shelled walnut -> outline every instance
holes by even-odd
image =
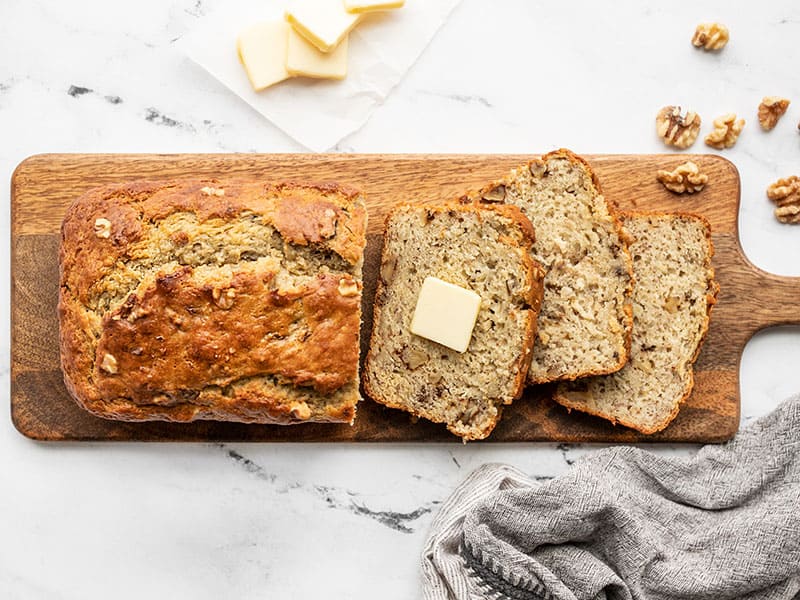
[[[788,99],[776,96],[768,96],[763,98],[758,108],[758,119],[761,126],[765,131],[769,131],[773,129],[782,115],[786,112],[790,103]]]
[[[675,193],[681,194],[686,193],[690,194],[701,191],[708,182],[708,176],[700,171],[699,167],[693,161],[688,161],[676,167],[673,171],[661,170],[657,172],[657,180],[663,184],[665,188]]]
[[[358,295],[359,291],[358,284],[353,280],[347,278],[343,278],[339,280],[338,289],[339,294],[344,297],[353,297]]]
[[[116,359],[112,354],[106,353],[104,356],[100,366],[100,368],[108,373],[113,375],[118,373],[118,363]]]
[[[94,231],[96,236],[100,238],[108,239],[110,237],[112,224],[108,219],[104,218],[97,218],[94,223]]]
[[[726,26],[719,23],[702,23],[697,26],[691,43],[696,47],[701,48],[707,51],[713,51],[720,50],[726,45],[729,40],[729,32]]]
[[[501,184],[490,188],[486,190],[482,193],[482,199],[486,202],[492,203],[497,202],[504,202],[506,195],[506,186]]]
[[[736,113],[729,113],[714,120],[714,130],[706,136],[705,141],[707,145],[720,150],[727,148],[731,148],[736,142],[745,124],[745,119],[737,119]]]
[[[411,347],[405,347],[402,352],[401,358],[406,365],[412,370],[414,370],[427,363],[430,359],[429,355],[423,350]]]
[[[686,111],[686,115],[681,116],[681,106],[665,106],[658,113],[656,119],[656,129],[658,134],[662,139],[665,144],[681,148],[688,148],[694,143],[699,133],[701,122],[700,116],[695,111]]]
[[[800,224],[800,177],[796,176],[790,176],[790,177],[777,180],[767,188],[767,196],[777,204],[775,211],[775,215],[778,220],[783,223]]]

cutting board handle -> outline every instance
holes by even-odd
[[[741,259],[746,264],[748,280],[743,288],[747,290],[743,297],[736,299],[741,302],[743,319],[752,327],[752,334],[767,327],[783,325],[800,325],[800,277],[788,277],[775,275],[762,270],[755,266],[742,254]]]

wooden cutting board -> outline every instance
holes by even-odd
[[[364,327],[361,339],[368,340],[371,327],[371,309],[384,220],[387,211],[396,201],[426,202],[448,199],[504,174],[508,170],[532,157],[519,155],[223,155],[38,155],[21,162],[12,178],[12,343],[11,414],[18,431],[36,440],[419,442],[458,441],[441,426],[423,421],[413,424],[407,415],[366,400],[360,404],[355,425],[300,425],[288,427],[207,422],[185,424],[113,422],[94,417],[78,407],[65,390],[59,365],[57,317],[59,227],[66,205],[90,187],[136,178],[244,177],[270,179],[334,180],[359,186],[368,193],[369,233],[365,262]],[[739,363],[745,343],[757,330],[774,325],[800,323],[800,278],[781,278],[757,269],[743,256],[736,231],[740,190],[738,173],[733,163],[714,155],[606,155],[587,157],[598,176],[606,195],[624,210],[688,211],[704,215],[711,223],[716,254],[713,260],[721,290],[706,341],[695,368],[695,388],[674,422],[661,433],[648,437],[588,415],[568,411],[550,400],[548,387],[531,388],[507,410],[489,442],[561,441],[574,442],[719,442],[731,438],[739,426]],[[687,159],[694,160],[709,177],[709,186],[694,196],[671,195],[654,179],[657,168],[672,168]]]

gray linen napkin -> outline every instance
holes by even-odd
[[[491,598],[536,599],[800,599],[800,396],[796,396],[740,433],[729,444],[705,447],[689,458],[661,457],[635,447],[612,447],[585,456],[565,475],[540,484],[510,466],[487,464],[472,473],[446,501],[435,519],[422,558],[424,593],[426,600]]]

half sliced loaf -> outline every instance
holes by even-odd
[[[544,383],[618,371],[627,361],[630,346],[632,269],[626,241],[612,207],[603,197],[593,172],[584,160],[567,150],[558,150],[511,171],[507,177],[467,196],[466,201],[514,204],[530,219],[536,232],[536,240],[532,247],[532,255],[546,270],[543,302],[538,327],[538,336],[528,377],[530,383]]]
[[[708,223],[701,217],[685,214],[623,215],[624,226],[634,239],[630,247],[633,256],[636,284],[633,295],[634,322],[631,357],[627,365],[617,373],[563,384],[558,387],[555,399],[564,406],[587,412],[633,428],[648,434],[663,430],[677,415],[680,403],[689,395],[693,386],[693,366],[708,328],[711,309],[715,303],[718,288],[711,265],[713,250]]]
[[[530,222],[515,207],[448,204],[441,206],[399,206],[388,217],[382,254],[371,341],[363,378],[365,392],[376,401],[446,425],[450,431],[466,440],[486,438],[500,418],[502,405],[509,404],[522,393],[529,364],[542,292],[543,269],[531,259],[529,251],[533,238]],[[467,351],[462,353],[411,333],[411,321],[422,284],[428,275],[476,292],[482,298],[478,316]]]

